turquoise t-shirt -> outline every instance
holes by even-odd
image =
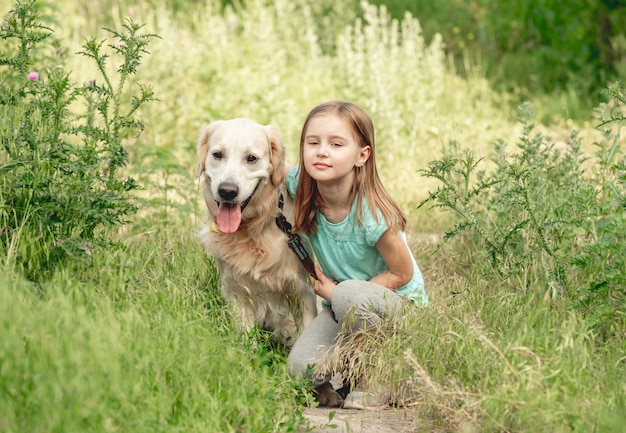
[[[386,264],[375,246],[379,239],[388,228],[382,215],[378,210],[378,222],[374,219],[365,199],[362,204],[361,224],[357,224],[356,209],[356,198],[348,215],[343,221],[335,224],[330,222],[318,211],[315,216],[317,231],[309,237],[313,250],[321,268],[326,275],[338,282],[350,279],[369,280],[376,275],[388,269]],[[413,277],[407,284],[397,290],[398,294],[416,302],[427,305],[428,301],[421,272],[411,253],[413,261]],[[297,187],[299,168],[295,167],[288,173],[286,184],[289,194],[293,196]],[[405,232],[400,233],[406,244],[406,237]]]

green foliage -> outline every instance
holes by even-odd
[[[583,308],[597,330],[606,336],[619,335],[626,309],[626,262],[624,202],[626,169],[619,139],[624,117],[614,117],[603,125],[617,124],[615,128],[605,127],[602,142],[596,143],[598,151],[592,165],[582,151],[577,131],[572,132],[567,143],[558,143],[543,134],[534,132],[535,126],[530,120],[533,113],[530,104],[520,106],[520,119],[523,129],[520,139],[512,150],[502,140],[494,143],[493,155],[484,168],[480,168],[482,160],[469,150],[463,150],[454,142],[448,145],[442,158],[432,161],[419,173],[437,180],[442,184],[421,203],[452,210],[458,219],[456,226],[446,234],[445,240],[466,233],[470,242],[468,253],[477,256],[476,263],[483,263],[483,273],[501,288],[501,281],[509,281],[509,286],[519,291],[543,289],[546,298],[564,297],[568,302]]]
[[[434,257],[436,268],[428,268],[426,279],[432,281],[436,271],[448,274],[444,289],[456,294],[449,296],[443,291],[437,291],[436,303],[426,308],[408,307],[401,319],[384,321],[378,328],[351,336],[339,354],[351,353],[351,377],[365,375],[375,388],[383,388],[412,409],[416,420],[414,431],[445,432],[460,431],[479,432],[525,431],[576,432],[599,431],[617,433],[622,432],[624,384],[623,361],[624,351],[623,340],[616,339],[599,344],[590,326],[565,304],[543,302],[532,292],[512,296],[510,292],[495,289],[493,282],[476,273],[463,278],[453,272],[459,261],[458,245],[445,244],[442,251]]]
[[[31,5],[38,14],[31,36],[42,40],[26,50],[31,64],[0,65],[1,137],[17,137],[21,124],[48,125],[31,131],[16,152],[24,156],[32,143],[57,166],[66,168],[63,172],[48,170],[52,202],[60,202],[59,194],[94,197],[132,175],[144,188],[121,192],[123,203],[138,205],[130,193],[142,198],[142,212],[119,214],[119,219],[133,222],[116,233],[117,247],[95,250],[120,223],[99,223],[76,256],[93,251],[90,261],[55,260],[52,239],[39,236],[52,224],[39,222],[42,202],[13,222],[10,205],[2,207],[2,256],[7,268],[0,281],[0,381],[0,431],[163,431],[292,432],[304,430],[303,405],[311,405],[310,383],[291,379],[286,371],[286,348],[274,345],[259,328],[240,335],[219,292],[214,264],[191,233],[204,221],[206,209],[194,178],[197,133],[213,119],[246,116],[279,126],[290,162],[294,162],[303,117],[316,103],[333,98],[348,98],[368,109],[376,123],[381,174],[393,195],[410,216],[409,240],[427,282],[431,305],[383,325],[393,327],[356,342],[364,353],[352,374],[367,373],[373,382],[392,387],[405,397],[406,431],[491,431],[622,432],[625,420],[623,252],[624,166],[619,126],[623,124],[623,90],[616,84],[609,90],[615,101],[598,108],[601,129],[595,155],[586,130],[565,139],[547,137],[525,106],[521,138],[508,110],[509,95],[497,95],[470,65],[466,79],[451,73],[449,51],[462,54],[461,44],[490,47],[485,40],[509,37],[475,31],[497,16],[478,16],[468,32],[459,17],[482,3],[410,2],[409,6],[431,7],[433,14],[396,15],[396,11],[353,1],[268,0],[228,1],[162,0],[40,1]],[[29,255],[48,257],[49,280],[28,282],[17,273]],[[23,41],[17,35],[0,42],[0,59],[14,61]],[[517,64],[516,73],[530,77],[523,55],[514,63],[507,54],[484,64],[500,76],[495,64]],[[159,104],[133,105],[145,95],[135,76],[154,85]],[[439,250],[432,243],[455,217],[459,223]],[[431,187],[441,186],[441,195],[414,209]],[[103,26],[112,44],[84,36]],[[158,30],[160,38],[145,37],[134,21]],[[98,175],[82,175],[72,164],[92,169],[98,159]],[[126,61],[117,48],[140,55],[142,61]],[[120,120],[117,154],[113,144],[115,118]],[[57,148],[42,145],[41,137],[65,143]],[[17,167],[3,179],[27,178]],[[416,170],[424,166],[433,176],[416,179]],[[559,100],[550,93],[548,102],[560,113]],[[66,199],[73,216],[92,206],[76,208]],[[91,194],[80,182],[95,178]],[[427,203],[457,212],[427,210]],[[27,79],[32,71],[39,71],[39,81]],[[132,70],[122,87],[119,75]],[[123,164],[110,171],[109,159]],[[9,160],[3,147],[0,166]],[[1,187],[2,199],[14,190]],[[119,94],[134,84],[137,91]],[[73,87],[71,77],[85,84]]]
[[[571,92],[584,101],[599,101],[598,92],[611,80],[623,78],[626,64],[626,9],[623,2],[607,0],[575,1],[514,0],[510,1],[479,0],[475,1],[450,0],[437,2],[418,2],[410,0],[374,0],[373,4],[386,5],[394,17],[399,19],[408,11],[418,18],[423,25],[426,39],[441,33],[448,53],[453,54],[459,71],[471,74],[477,69],[500,88],[517,93],[525,100],[547,91],[553,100],[556,92],[565,96]],[[573,101],[569,101],[569,109],[582,109]],[[569,117],[576,114],[586,117],[587,113],[570,113]]]
[[[243,338],[232,332],[226,307],[219,295],[214,265],[190,235],[170,231],[148,238],[138,237],[125,248],[94,257],[94,267],[69,266],[46,282],[35,284],[8,273],[0,272],[0,332],[3,336],[0,351],[0,425],[3,432],[85,431],[94,432],[130,431],[241,432],[295,432],[305,421],[296,403],[304,400],[304,386],[291,382],[284,363],[285,351],[269,348],[262,340]],[[156,255],[154,244],[160,245]]]
[[[591,215],[592,219],[586,227],[584,235],[586,240],[571,260],[572,264],[582,269],[586,277],[584,286],[578,291],[579,297],[575,303],[587,311],[593,323],[605,334],[610,335],[619,334],[623,329],[626,305],[626,162],[620,140],[623,128],[626,123],[622,107],[626,104],[626,99],[620,83],[616,81],[607,90],[607,94],[623,105],[616,109],[604,104],[598,108],[598,114],[601,121],[600,127],[603,133],[603,141],[595,143],[597,147],[596,158],[599,164],[598,171],[595,177],[597,197],[590,205],[595,207],[595,212]]]
[[[80,53],[96,62],[103,84],[93,81],[74,88],[68,75],[59,63],[63,54],[59,52],[55,64],[46,66],[45,59],[39,56],[48,46],[40,49],[39,45],[53,37],[51,30],[39,22],[34,1],[17,3],[0,29],[0,37],[7,42],[17,41],[17,52],[0,59],[0,63],[9,69],[0,85],[1,144],[0,155],[1,188],[0,201],[0,247],[9,262],[14,261],[33,279],[42,278],[59,263],[70,257],[79,257],[89,253],[93,248],[110,240],[109,233],[98,230],[122,225],[138,208],[129,192],[138,187],[131,176],[120,181],[119,171],[127,164],[128,156],[122,140],[144,127],[134,116],[137,109],[152,98],[152,90],[139,84],[139,95],[132,95],[127,90],[127,79],[134,75],[152,35],[139,33],[141,26],[131,22],[126,23],[122,32],[107,30],[119,42],[108,46],[122,59],[115,83],[108,69],[109,54],[103,51],[104,41],[88,40]]]

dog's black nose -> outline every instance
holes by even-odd
[[[232,200],[237,196],[239,191],[238,187],[235,183],[229,182],[224,182],[219,185],[218,189],[218,193],[220,197],[224,200]]]

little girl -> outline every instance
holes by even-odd
[[[295,343],[288,357],[288,366],[292,375],[312,375],[308,366],[320,361],[325,351],[339,343],[342,333],[373,327],[384,317],[400,313],[403,298],[425,306],[428,302],[421,273],[407,244],[405,235],[406,217],[385,189],[378,175],[375,159],[374,129],[370,117],[359,107],[349,102],[331,101],[315,107],[306,118],[300,138],[300,165],[290,170],[286,181],[288,190],[295,198],[295,217],[294,232],[301,231],[308,235],[320,267],[315,270],[319,279],[311,281],[315,293],[323,299],[323,309]],[[329,374],[311,377],[316,397],[321,405],[337,406],[365,407],[349,394],[345,404],[342,398],[332,387]]]

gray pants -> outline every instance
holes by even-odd
[[[341,343],[342,336],[361,329],[366,329],[376,326],[384,317],[400,313],[402,308],[402,299],[398,294],[383,286],[366,281],[358,280],[347,280],[340,283],[333,289],[331,302],[332,308],[326,306],[303,332],[292,348],[287,361],[290,374],[294,376],[301,374],[303,377],[310,376],[314,388],[330,380],[330,369],[323,366],[320,370],[327,373],[321,375],[311,376],[313,372],[307,367],[318,363],[328,350]]]

